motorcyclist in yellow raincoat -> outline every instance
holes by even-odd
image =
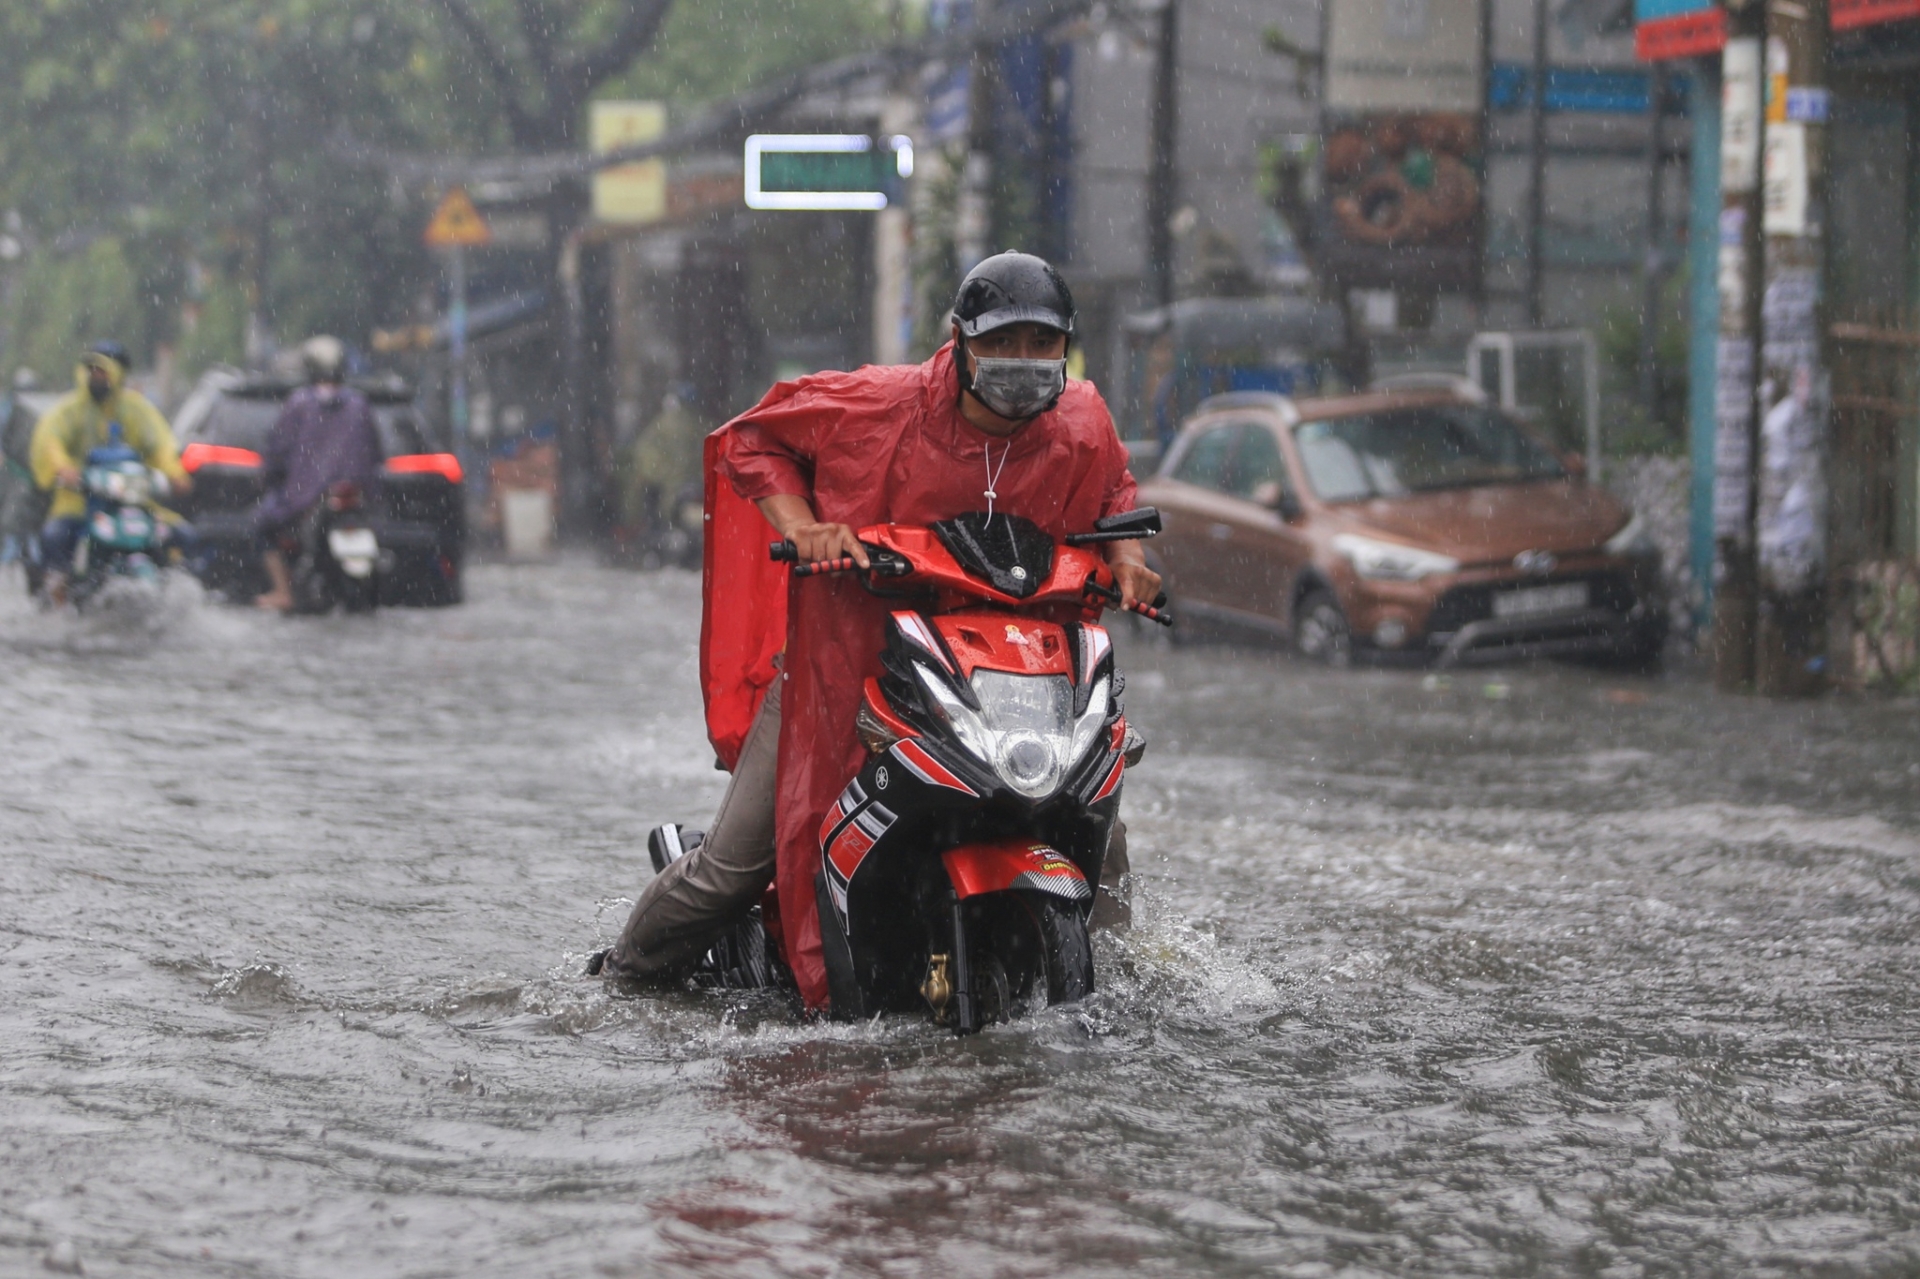
[[[118,424],[121,441],[139,454],[148,466],[166,476],[174,493],[183,494],[191,489],[191,478],[181,465],[176,442],[165,416],[144,396],[124,384],[132,361],[124,345],[106,340],[92,345],[75,370],[76,389],[53,407],[36,425],[30,445],[30,462],[35,484],[54,493],[48,519],[41,533],[41,551],[46,570],[46,593],[55,604],[63,602],[74,551],[84,530],[85,498],[81,491],[81,472],[89,452],[110,442],[113,424]],[[159,510],[160,517],[179,527],[178,516]]]

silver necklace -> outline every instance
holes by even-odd
[[[1011,441],[1004,450],[998,469],[992,466],[990,454],[990,445],[983,444],[983,463],[986,473],[986,485],[984,496],[987,502],[987,517],[991,518],[994,511],[994,503],[997,496],[997,482],[1004,469],[1011,452]]]

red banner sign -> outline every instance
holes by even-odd
[[[1920,18],[1920,0],[1830,0],[1830,22],[1833,30],[1841,31],[1905,19]]]
[[[1637,25],[1635,35],[1636,55],[1640,61],[1657,61],[1716,53],[1726,44],[1726,18],[1724,9],[1717,7],[1642,22]]]

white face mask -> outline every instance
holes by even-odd
[[[976,367],[972,375],[971,393],[1000,417],[1016,420],[1030,418],[1047,409],[1064,391],[1066,360],[975,357]]]

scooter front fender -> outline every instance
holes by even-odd
[[[942,853],[943,864],[959,900],[988,893],[1016,890],[1039,891],[1080,904],[1092,900],[1093,890],[1079,867],[1069,858],[1048,845],[1029,839],[1011,839],[960,845]]]

